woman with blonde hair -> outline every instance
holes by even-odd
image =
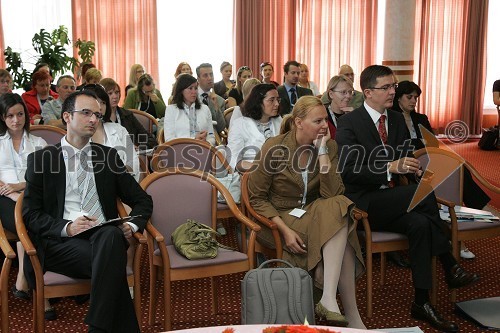
[[[313,93],[314,96],[319,96],[320,94],[318,87],[314,82],[309,80],[309,69],[307,65],[305,64],[300,64],[300,72],[298,86],[310,89]]]
[[[330,139],[328,128],[326,111],[319,98],[312,96],[304,96],[297,101],[290,115],[283,120],[291,130],[283,134],[267,139],[255,159],[254,171],[250,173],[248,187],[251,205],[260,214],[272,220],[278,227],[284,241],[283,259],[310,272],[314,278],[316,287],[323,287],[322,297],[315,307],[316,314],[321,318],[325,318],[330,326],[348,326],[358,328],[365,328],[357,307],[355,293],[355,276],[356,266],[362,269],[362,257],[353,219],[351,213],[354,206],[353,202],[343,195],[344,187],[340,174],[336,172],[338,161],[338,148],[336,142]],[[338,287],[346,316],[342,316],[336,297]]]
[[[126,97],[129,89],[137,86],[138,81],[141,76],[145,74],[145,68],[140,64],[133,64],[130,69],[129,78],[129,83],[125,88],[125,95]]]
[[[352,81],[346,75],[338,75],[331,78],[328,84],[326,92],[328,100],[331,102],[325,105],[328,113],[328,124],[332,138],[335,139],[338,118],[344,114],[353,110],[353,109],[349,104],[353,97],[354,93],[354,89]]]
[[[220,69],[220,71],[222,75],[222,80],[214,84],[214,88],[213,88],[215,93],[225,99],[227,99],[229,95],[230,90],[234,88],[235,82],[235,81],[230,79],[232,74],[232,66],[229,62],[225,61],[221,64]]]

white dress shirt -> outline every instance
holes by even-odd
[[[385,110],[382,114],[377,111],[369,106],[366,102],[364,102],[364,106],[373,121],[377,131],[378,133],[378,128],[380,121],[380,119],[381,115],[385,115],[385,126],[387,135],[389,135],[387,110]],[[392,178],[392,174],[389,170],[389,166],[387,169],[387,179],[389,182]],[[389,187],[383,185],[380,187],[384,189]],[[381,140],[380,138],[380,143],[383,144]]]
[[[4,135],[0,136],[0,180],[5,184],[9,183],[14,184],[20,183],[25,181],[25,174],[27,166],[27,156],[31,153],[47,146],[46,141],[42,138],[32,135],[30,135],[24,130],[22,141],[18,152],[14,149],[11,136],[7,130]]]
[[[82,215],[82,202],[78,185],[77,172],[79,161],[77,157],[81,151],[85,151],[87,154],[89,163],[92,159],[92,156],[89,142],[81,149],[76,148],[66,141],[66,135],[61,140],[61,148],[63,153],[63,157],[65,165],[66,175],[66,180],[65,201],[64,206],[63,219],[70,220],[62,230],[60,235],[63,237],[68,237],[67,230],[67,225]],[[131,227],[134,233],[138,230],[137,226],[131,222],[127,222]],[[95,177],[93,172],[89,172],[87,177],[92,177],[95,184]]]
[[[164,125],[164,133],[165,143],[175,138],[195,138],[197,133],[191,131],[189,116],[188,115],[190,111],[196,113],[196,123],[197,127],[196,131],[207,131],[207,135],[206,140],[213,145],[215,145],[214,127],[213,128],[212,117],[210,110],[206,105],[202,104],[200,109],[195,109],[195,102],[189,108],[185,103],[183,109],[179,109],[175,104],[168,105],[165,112]]]
[[[227,147],[230,154],[230,159],[228,155],[227,157],[230,162],[230,166],[234,169],[236,167],[237,163],[243,160],[245,161],[252,162],[266,140],[262,132],[258,129],[256,120],[251,118],[242,116],[242,117],[230,121],[231,129],[229,132],[228,143]],[[271,136],[275,136],[279,134],[279,132],[282,120],[281,116],[270,118],[269,126],[271,131]]]

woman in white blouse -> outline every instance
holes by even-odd
[[[102,121],[99,122],[95,133],[92,138],[92,142],[115,148],[124,164],[137,181],[139,180],[140,174],[140,164],[138,155],[127,130],[122,125],[110,121],[112,110],[110,100],[108,95],[103,86],[99,84],[88,84],[81,89],[84,90],[91,90],[96,93],[100,107],[100,111],[103,116]]]
[[[278,135],[282,119],[278,114],[280,99],[276,87],[272,84],[257,84],[251,91],[241,108],[243,117],[231,121],[231,128],[229,132],[228,143],[228,152],[230,155],[230,165],[232,168],[242,172],[248,170],[251,166],[256,155],[267,138]]]
[[[201,103],[198,98],[198,84],[196,78],[188,74],[180,74],[176,81],[172,99],[172,104],[168,106],[165,112],[164,123],[164,137],[166,142],[175,138],[192,138],[207,141],[213,145],[215,144],[214,130],[212,120],[212,116],[208,106]]]
[[[29,134],[30,120],[28,110],[19,94],[5,93],[0,98],[0,217],[3,227],[12,233],[17,234],[15,226],[14,210],[16,202],[20,194],[25,188],[24,176],[27,168],[27,157],[31,153],[48,145],[44,139]],[[24,256],[20,255],[19,258],[20,267],[15,286],[11,289],[16,297],[29,300],[31,296],[29,295],[27,282],[24,276],[22,267]],[[50,307],[47,302],[46,308]]]

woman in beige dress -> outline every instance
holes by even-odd
[[[304,96],[298,100],[291,114],[284,118],[282,128],[290,128],[289,132],[267,139],[255,160],[256,164],[249,177],[250,203],[256,211],[276,223],[285,243],[283,258],[295,265],[313,273],[316,286],[322,286],[323,290],[322,298],[315,308],[317,316],[327,319],[329,325],[365,328],[357,308],[355,293],[355,272],[357,264],[362,268],[362,257],[351,213],[354,204],[343,195],[344,189],[340,174],[336,172],[338,159],[336,142],[330,139],[328,128],[326,111],[319,98],[311,96]],[[336,298],[337,287],[339,289],[345,315],[341,314]]]

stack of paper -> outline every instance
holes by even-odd
[[[487,222],[491,223],[497,221],[499,221],[499,217],[494,215],[488,211],[475,209],[459,206],[454,207],[458,222]],[[440,211],[441,220],[442,219],[446,221],[450,221],[450,217],[447,206],[443,206],[443,207]]]

